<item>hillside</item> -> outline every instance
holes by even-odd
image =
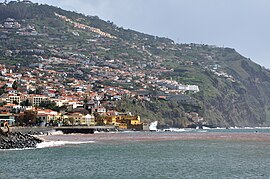
[[[38,70],[45,74],[50,70],[56,73],[59,91],[75,79],[92,87],[90,92],[104,92],[107,86],[127,91],[129,95],[122,95],[120,100],[107,100],[110,98],[103,98],[104,105],[112,102],[115,109],[122,111],[128,111],[140,115],[144,121],[158,120],[163,123],[175,126],[186,126],[199,121],[203,119],[204,123],[215,126],[265,126],[270,124],[270,71],[256,64],[249,59],[242,56],[234,49],[218,47],[200,44],[175,44],[172,40],[145,34],[120,27],[111,22],[104,21],[95,16],[87,16],[73,12],[66,11],[56,7],[25,2],[11,2],[7,4],[0,2],[0,63],[10,67],[21,66],[15,70]],[[42,80],[49,80],[41,76],[36,84],[42,87]],[[114,92],[109,92],[104,95],[110,96]]]

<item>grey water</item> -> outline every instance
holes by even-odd
[[[72,179],[87,178],[270,178],[270,142],[242,141],[197,140],[177,140],[175,141],[151,141],[108,143],[94,143],[75,145],[69,145],[58,147],[37,149],[5,151],[0,151],[0,178],[46,178],[50,179],[55,178],[68,178]]]

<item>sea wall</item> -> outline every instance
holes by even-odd
[[[54,128],[50,127],[10,127],[10,131],[13,132],[19,132],[23,134],[31,134],[36,135],[45,134],[49,132],[54,131]]]

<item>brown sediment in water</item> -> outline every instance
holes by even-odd
[[[46,141],[69,141],[73,142],[78,141],[94,141],[103,143],[112,142],[130,142],[151,141],[161,141],[184,140],[208,140],[231,141],[251,141],[266,142],[270,142],[270,133],[235,133],[219,132],[211,133],[207,132],[197,133],[170,133],[172,132],[164,133],[154,133],[135,132],[133,133],[108,133],[86,134],[69,134],[51,135],[39,137]]]

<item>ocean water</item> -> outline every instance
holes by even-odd
[[[81,144],[77,143],[69,143],[56,147],[22,150],[10,150],[0,151],[0,178],[46,178],[50,179],[55,178],[68,178],[72,179],[87,178],[161,178],[260,178],[270,178],[270,141],[242,140],[198,140],[194,139],[190,140],[135,141],[129,140],[111,140],[104,141],[85,142]],[[141,137],[148,134],[123,134],[128,136],[137,135]],[[171,134],[163,134],[169,138]],[[152,135],[164,135],[162,134],[149,134]],[[176,135],[184,135],[180,133]]]

